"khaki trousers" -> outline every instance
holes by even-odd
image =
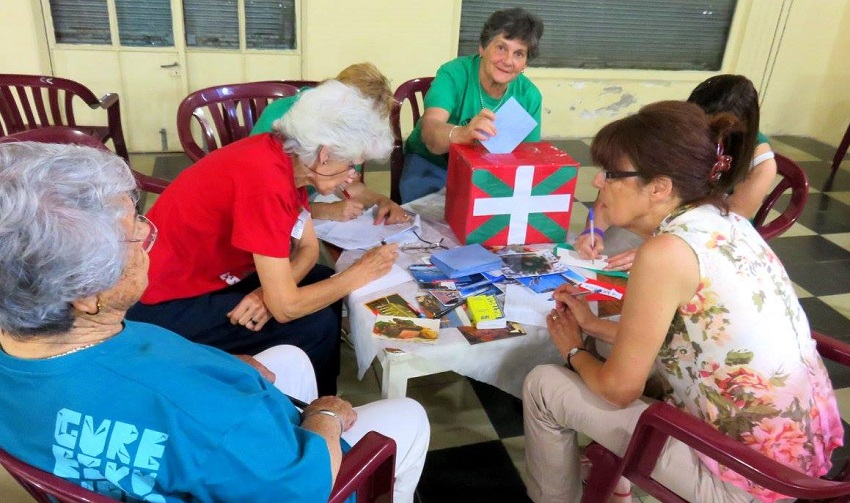
[[[637,401],[622,409],[607,402],[590,391],[577,374],[559,365],[542,365],[534,369],[525,380],[523,396],[526,464],[528,473],[528,496],[537,503],[562,502],[580,502],[582,487],[579,471],[579,449],[576,432],[580,431],[621,457],[625,452],[638,419],[649,404]],[[654,478],[686,500],[697,503],[710,502],[747,502],[756,501],[750,494],[737,487],[719,480],[701,463],[695,451],[675,440],[669,440],[653,473]]]

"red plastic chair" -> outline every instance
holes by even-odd
[[[390,159],[391,183],[390,198],[397,203],[401,204],[401,198],[399,190],[399,185],[404,164],[404,157],[403,146],[404,140],[402,136],[400,114],[406,101],[410,103],[414,125],[419,121],[424,110],[420,105],[432,82],[434,77],[423,77],[413,79],[403,83],[397,89],[394,94],[395,103],[390,113],[390,121],[394,139],[394,144]]]
[[[847,152],[850,147],[850,124],[848,127],[837,149],[832,162],[830,180],[834,178],[835,174],[844,158]]]
[[[296,94],[299,88],[279,81],[267,81],[247,83],[221,85],[195,91],[182,100],[178,108],[177,117],[177,129],[180,142],[187,156],[193,161],[197,161],[211,151],[248,136],[263,110],[271,101]],[[198,144],[192,133],[193,117],[200,127],[203,146]]]
[[[288,84],[297,88],[298,89],[305,87],[313,88],[320,84],[320,81],[310,80],[283,80],[282,83]]]
[[[645,410],[639,420],[622,459],[595,442],[587,447],[586,454],[591,461],[592,467],[584,491],[582,503],[604,502],[611,495],[618,480],[622,475],[662,503],[686,501],[651,478],[651,474],[668,438],[672,437],[768,489],[806,501],[850,501],[850,464],[846,465],[834,481],[811,477],[769,458],[720,432],[701,420],[665,403],[657,402]],[[850,345],[812,331],[820,355],[850,367]]]
[[[340,503],[356,492],[358,502],[391,502],[394,477],[394,460],[396,453],[395,441],[376,432],[369,432],[345,455],[330,498],[328,503]],[[29,465],[21,461],[0,449],[0,464],[40,503],[51,503],[55,501],[62,503],[113,503],[113,499],[91,491],[52,474]]]
[[[105,142],[112,139],[116,153],[129,162],[129,157],[122,130],[119,97],[116,93],[108,93],[99,99],[85,86],[72,80],[49,76],[34,75],[0,74],[0,135],[8,135],[34,129],[55,126],[68,126],[75,127]],[[90,109],[103,109],[107,111],[106,126],[77,124],[74,112],[75,100],[82,100]]]
[[[777,164],[777,172],[782,178],[776,187],[770,192],[753,218],[753,224],[764,239],[769,240],[780,235],[790,228],[801,214],[807,201],[809,189],[808,179],[804,170],[792,160],[775,152],[775,160]],[[783,212],[770,222],[766,222],[770,210],[774,208],[779,198],[790,189],[791,193],[791,200]]]
[[[53,143],[82,145],[109,151],[105,144],[99,139],[76,127],[62,126],[55,126],[28,130],[0,137],[0,143],[5,143],[19,141],[31,141],[45,143]],[[131,169],[140,190],[157,194],[161,194],[170,181],[146,175]]]

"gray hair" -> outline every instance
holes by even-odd
[[[123,269],[126,253],[125,234],[120,221],[127,211],[120,199],[121,195],[133,195],[136,183],[128,167],[121,158],[111,153],[84,146],[19,142],[0,144],[0,330],[19,337],[59,334],[69,331],[73,323],[71,301],[109,289],[116,284]]]
[[[357,160],[386,159],[392,151],[393,138],[387,118],[377,110],[374,100],[365,97],[356,89],[335,80],[329,80],[312,89],[303,91],[289,111],[273,124],[273,130],[283,137],[283,148],[288,154],[297,156],[304,165],[311,166],[316,162],[320,148],[324,145],[327,149],[332,161],[352,162]]]

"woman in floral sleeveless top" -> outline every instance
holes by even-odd
[[[583,301],[571,297],[572,287],[564,287],[554,295],[559,304],[548,319],[550,335],[567,362],[565,366],[540,366],[526,380],[524,399],[529,494],[534,501],[579,501],[581,490],[576,432],[581,431],[616,453],[623,454],[639,416],[648,405],[638,399],[652,370],[666,381],[670,403],[767,456],[814,477],[828,472],[831,452],[842,443],[843,431],[831,383],[812,339],[808,322],[781,262],[747,220],[728,211],[722,194],[747,173],[723,151],[740,141],[743,125],[730,115],[708,117],[695,105],[682,102],[661,102],[643,107],[637,114],[607,125],[598,133],[591,148],[595,164],[603,168],[593,181],[609,221],[648,238],[637,252],[619,324],[595,317]],[[760,487],[676,441],[670,441],[652,476],[688,501],[779,501],[786,497]],[[583,349],[582,332],[613,344],[612,354],[604,363]]]

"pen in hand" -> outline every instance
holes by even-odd
[[[347,190],[347,189],[343,187],[341,190],[342,194],[344,195],[346,199],[350,199],[352,198],[350,194]]]
[[[590,238],[591,252],[595,254],[595,232],[594,213],[594,209],[590,207],[589,212],[590,234]],[[590,260],[592,264],[596,261],[593,259]]]

